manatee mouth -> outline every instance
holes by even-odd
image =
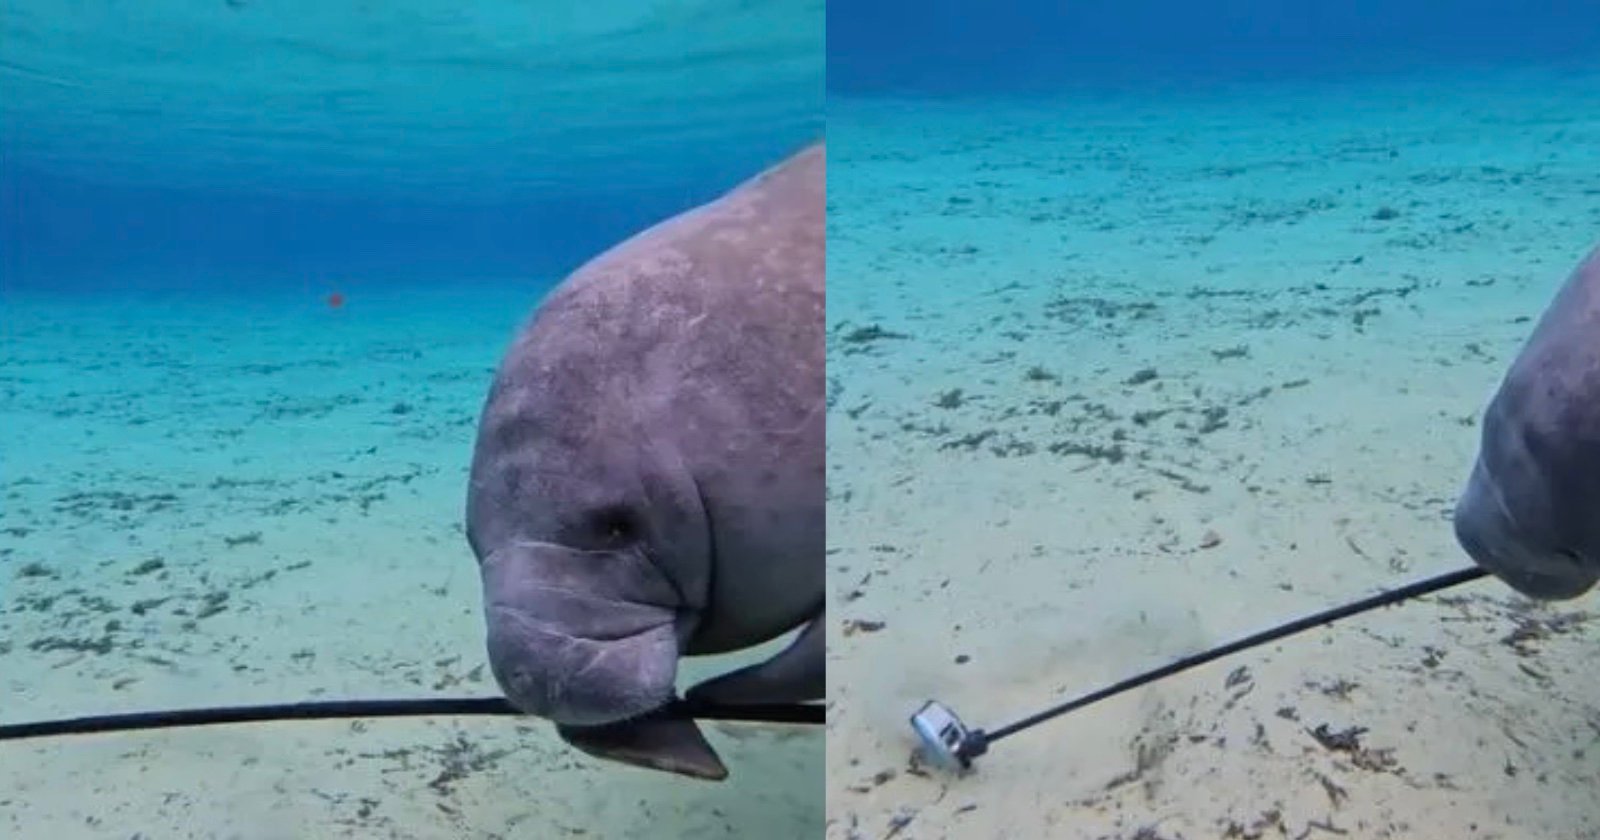
[[[673,698],[678,650],[671,614],[630,635],[614,639],[589,639],[550,629],[524,610],[492,606],[488,611],[488,645],[491,671],[510,702],[520,710],[564,725],[591,726],[627,720],[660,707]]]
[[[658,708],[674,698],[679,645],[677,595],[667,578],[637,552],[585,552],[545,543],[519,543],[490,555],[482,564],[488,656],[493,675],[510,702],[520,710],[564,725],[596,726],[634,718]]]
[[[1479,463],[1454,511],[1453,524],[1457,541],[1475,563],[1526,597],[1547,601],[1572,599],[1585,594],[1600,578],[1600,570],[1586,563],[1579,553],[1560,547],[1553,547],[1531,537],[1512,515],[1496,484]]]

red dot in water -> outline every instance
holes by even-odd
[[[339,308],[344,304],[345,300],[344,296],[338,292],[333,292],[327,296],[327,303],[330,308]]]

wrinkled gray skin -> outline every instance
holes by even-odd
[[[649,228],[584,265],[553,291],[517,336],[497,373],[481,418],[467,505],[467,535],[481,566],[491,670],[513,706],[556,723],[565,740],[594,755],[698,777],[721,779],[727,772],[691,720],[659,714],[674,698],[678,657],[744,649],[805,625],[797,641],[771,659],[692,688],[688,699],[732,703],[779,703],[822,699],[824,691],[824,364],[825,150],[820,142],[712,202]]]
[[[1453,517],[1458,541],[1475,562],[1524,595],[1543,600],[1571,599],[1587,592],[1600,578],[1600,252],[1598,248],[1582,263],[1553,300],[1484,413],[1479,457]]]

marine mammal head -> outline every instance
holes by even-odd
[[[562,724],[588,726],[610,723],[651,711],[672,698],[679,654],[698,625],[706,603],[711,561],[710,539],[696,486],[671,446],[635,422],[630,411],[603,411],[592,383],[582,403],[560,383],[546,384],[512,366],[493,390],[482,420],[468,498],[467,535],[480,564],[490,668],[510,701],[524,711]]]
[[[1480,461],[1454,511],[1453,526],[1459,544],[1477,564],[1525,596],[1545,600],[1560,600],[1578,597],[1588,591],[1600,578],[1600,557],[1589,555],[1560,541],[1555,532],[1537,525],[1530,527],[1520,522],[1499,485]]]
[[[1478,458],[1453,515],[1457,540],[1474,561],[1526,596],[1547,600],[1572,599],[1590,590],[1600,578],[1600,340],[1600,252],[1599,248],[1583,262],[1553,299],[1484,411]]]
[[[513,705],[527,713],[569,725],[597,725],[633,718],[673,700],[681,628],[692,626],[679,609],[685,606],[673,583],[635,547],[591,552],[549,543],[517,541],[496,550],[481,561],[489,659],[492,673]]]
[[[596,755],[713,779],[724,771],[690,719],[655,713],[672,697],[677,657],[738,649],[779,634],[816,614],[823,586],[823,278],[825,262],[825,158],[820,144],[715,200],[651,227],[593,258],[548,294],[501,362],[481,418],[468,495],[467,536],[481,565],[490,658],[495,676],[514,704],[555,721],[565,740]]]

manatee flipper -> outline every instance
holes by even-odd
[[[806,702],[823,699],[826,693],[825,630],[825,609],[812,619],[789,646],[768,660],[705,681],[688,690],[686,697],[690,702],[726,705],[749,705]]]
[[[728,771],[693,719],[664,710],[627,721],[597,726],[557,726],[558,733],[567,743],[592,756],[645,768],[665,771],[706,780],[721,781],[727,777]]]
[[[557,725],[558,732],[565,742],[595,757],[707,780],[726,779],[726,768],[693,719],[681,713],[699,703],[726,705],[751,705],[803,702],[822,699],[825,695],[825,612],[817,613],[789,646],[768,660],[700,683],[688,692],[685,704],[673,704],[639,718],[598,726]]]

